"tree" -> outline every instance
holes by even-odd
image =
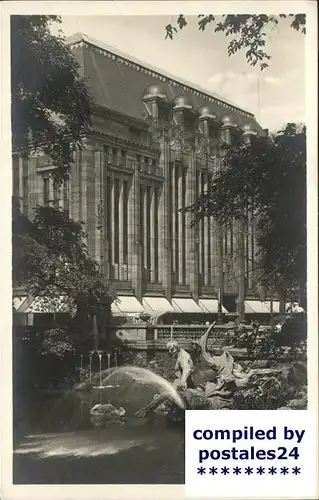
[[[232,146],[225,145],[225,151],[221,161],[221,168],[214,175],[207,191],[192,205],[185,209],[194,214],[193,224],[208,216],[213,216],[218,222],[226,227],[232,225],[234,221],[244,221],[243,227],[250,225],[255,229],[257,248],[256,262],[252,269],[255,279],[269,290],[276,292],[284,299],[293,299],[300,294],[305,302],[306,270],[306,135],[305,126],[301,129],[294,124],[289,124],[274,137],[253,137],[249,145],[242,141]]]
[[[231,15],[224,15],[216,17],[212,14],[206,15],[198,15],[198,30],[205,31],[209,26],[213,26],[213,32],[222,32],[231,39],[228,45],[228,55],[230,56],[241,50],[245,51],[245,55],[248,63],[253,66],[260,65],[260,69],[263,70],[268,67],[268,62],[272,57],[265,52],[266,38],[267,37],[266,30],[268,25],[277,25],[280,19],[288,17],[292,18],[291,27],[297,31],[301,31],[304,35],[306,32],[306,14],[282,14],[278,16],[262,14],[258,15],[245,14]],[[187,26],[187,20],[183,14],[179,14],[175,24],[169,24],[165,27],[166,33],[166,38],[173,39],[175,34]]]
[[[18,202],[13,203],[13,225],[12,229],[13,239],[13,286],[23,286],[30,295],[42,297],[42,308],[59,308],[64,301],[71,307],[76,307],[78,323],[85,328],[93,313],[102,308],[106,322],[110,314],[110,306],[115,296],[109,284],[100,272],[98,264],[89,256],[85,242],[86,235],[81,222],[76,222],[69,218],[65,211],[48,206],[35,208],[35,215],[32,221],[19,212]]]
[[[42,151],[51,158],[56,168],[53,173],[56,179],[60,179],[68,174],[71,164],[73,153],[82,143],[83,139],[90,130],[90,117],[94,102],[87,89],[85,80],[80,76],[78,65],[62,36],[54,36],[50,30],[52,23],[61,21],[58,16],[11,16],[11,74],[12,96],[12,151],[26,157],[31,152],[35,153]]]

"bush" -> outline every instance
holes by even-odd
[[[65,329],[61,328],[52,328],[47,330],[41,335],[40,344],[38,351],[39,354],[45,356],[52,356],[62,360],[66,354],[73,354],[75,351],[74,346],[72,342],[68,337]]]

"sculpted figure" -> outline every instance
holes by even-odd
[[[179,388],[184,391],[187,388],[194,387],[193,372],[194,374],[194,365],[190,355],[184,349],[179,346],[178,342],[174,341],[170,341],[167,345],[168,351],[171,356],[175,359],[175,379],[173,384],[176,389]]]

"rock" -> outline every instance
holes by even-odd
[[[290,401],[286,404],[287,405],[278,409],[283,410],[303,410],[307,409],[307,396],[305,396],[299,399],[294,399]]]
[[[90,411],[90,418],[91,422],[94,427],[99,428],[103,427],[106,423],[111,422],[124,422],[126,415],[126,411],[122,406],[118,409],[111,404],[96,404]]]
[[[74,391],[89,392],[93,389],[93,385],[92,383],[87,381],[83,381],[83,382],[76,383],[73,387],[73,389]]]
[[[295,361],[290,368],[289,374],[288,375],[290,383],[297,386],[302,386],[307,384],[307,363],[302,361]]]

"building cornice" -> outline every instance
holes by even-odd
[[[101,138],[105,140],[110,144],[129,147],[133,150],[137,152],[142,152],[150,154],[157,158],[160,153],[159,148],[155,148],[144,144],[110,134],[101,131],[93,127],[91,131],[90,138],[97,139]]]

